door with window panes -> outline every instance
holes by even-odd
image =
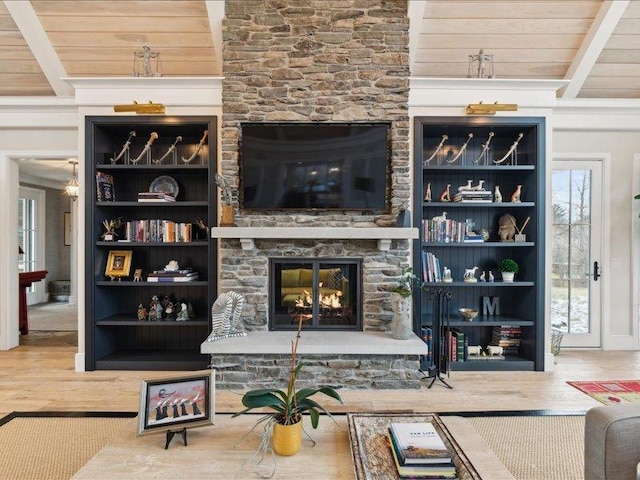
[[[602,215],[601,206],[602,184],[602,162],[593,160],[554,160],[552,175],[552,266],[551,321],[552,330],[557,330],[563,334],[562,347],[601,347],[601,283],[601,249]]]

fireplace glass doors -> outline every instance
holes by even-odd
[[[292,330],[297,329],[298,322],[302,320],[303,330],[362,330],[361,297],[361,259],[285,259],[270,259],[270,302],[269,321],[271,330]]]

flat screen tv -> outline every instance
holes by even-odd
[[[390,123],[242,123],[241,127],[240,150],[240,206],[248,210],[361,210],[379,212],[389,212],[389,195],[391,154],[390,149]]]

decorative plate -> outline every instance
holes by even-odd
[[[149,189],[150,192],[159,193],[161,192],[173,196],[174,198],[178,196],[179,189],[177,181],[172,177],[167,175],[163,175],[154,179],[151,183]]]

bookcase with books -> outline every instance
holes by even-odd
[[[422,360],[422,369],[426,371],[436,360],[445,356],[448,369],[456,370],[544,370],[544,185],[545,120],[537,117],[511,117],[497,118],[483,117],[416,117],[414,125],[415,143],[414,224],[421,229],[420,239],[414,243],[413,266],[431,290],[444,289],[451,295],[446,310],[435,323],[428,292],[416,291],[414,298],[416,308],[415,331],[428,343],[433,345],[436,334],[441,352],[432,352]],[[513,282],[503,281],[497,266],[502,259],[513,259],[520,268]],[[459,309],[475,312],[475,316],[464,318]],[[433,331],[433,324],[440,326],[438,333]]]
[[[215,135],[208,136],[217,129],[215,117],[185,116],[108,116],[85,118],[85,168],[86,193],[85,224],[86,265],[85,274],[86,298],[85,317],[86,369],[161,370],[194,370],[206,368],[209,359],[200,353],[200,344],[210,331],[209,312],[216,293],[216,250],[207,228],[216,221],[216,192],[213,180],[216,163]]]

